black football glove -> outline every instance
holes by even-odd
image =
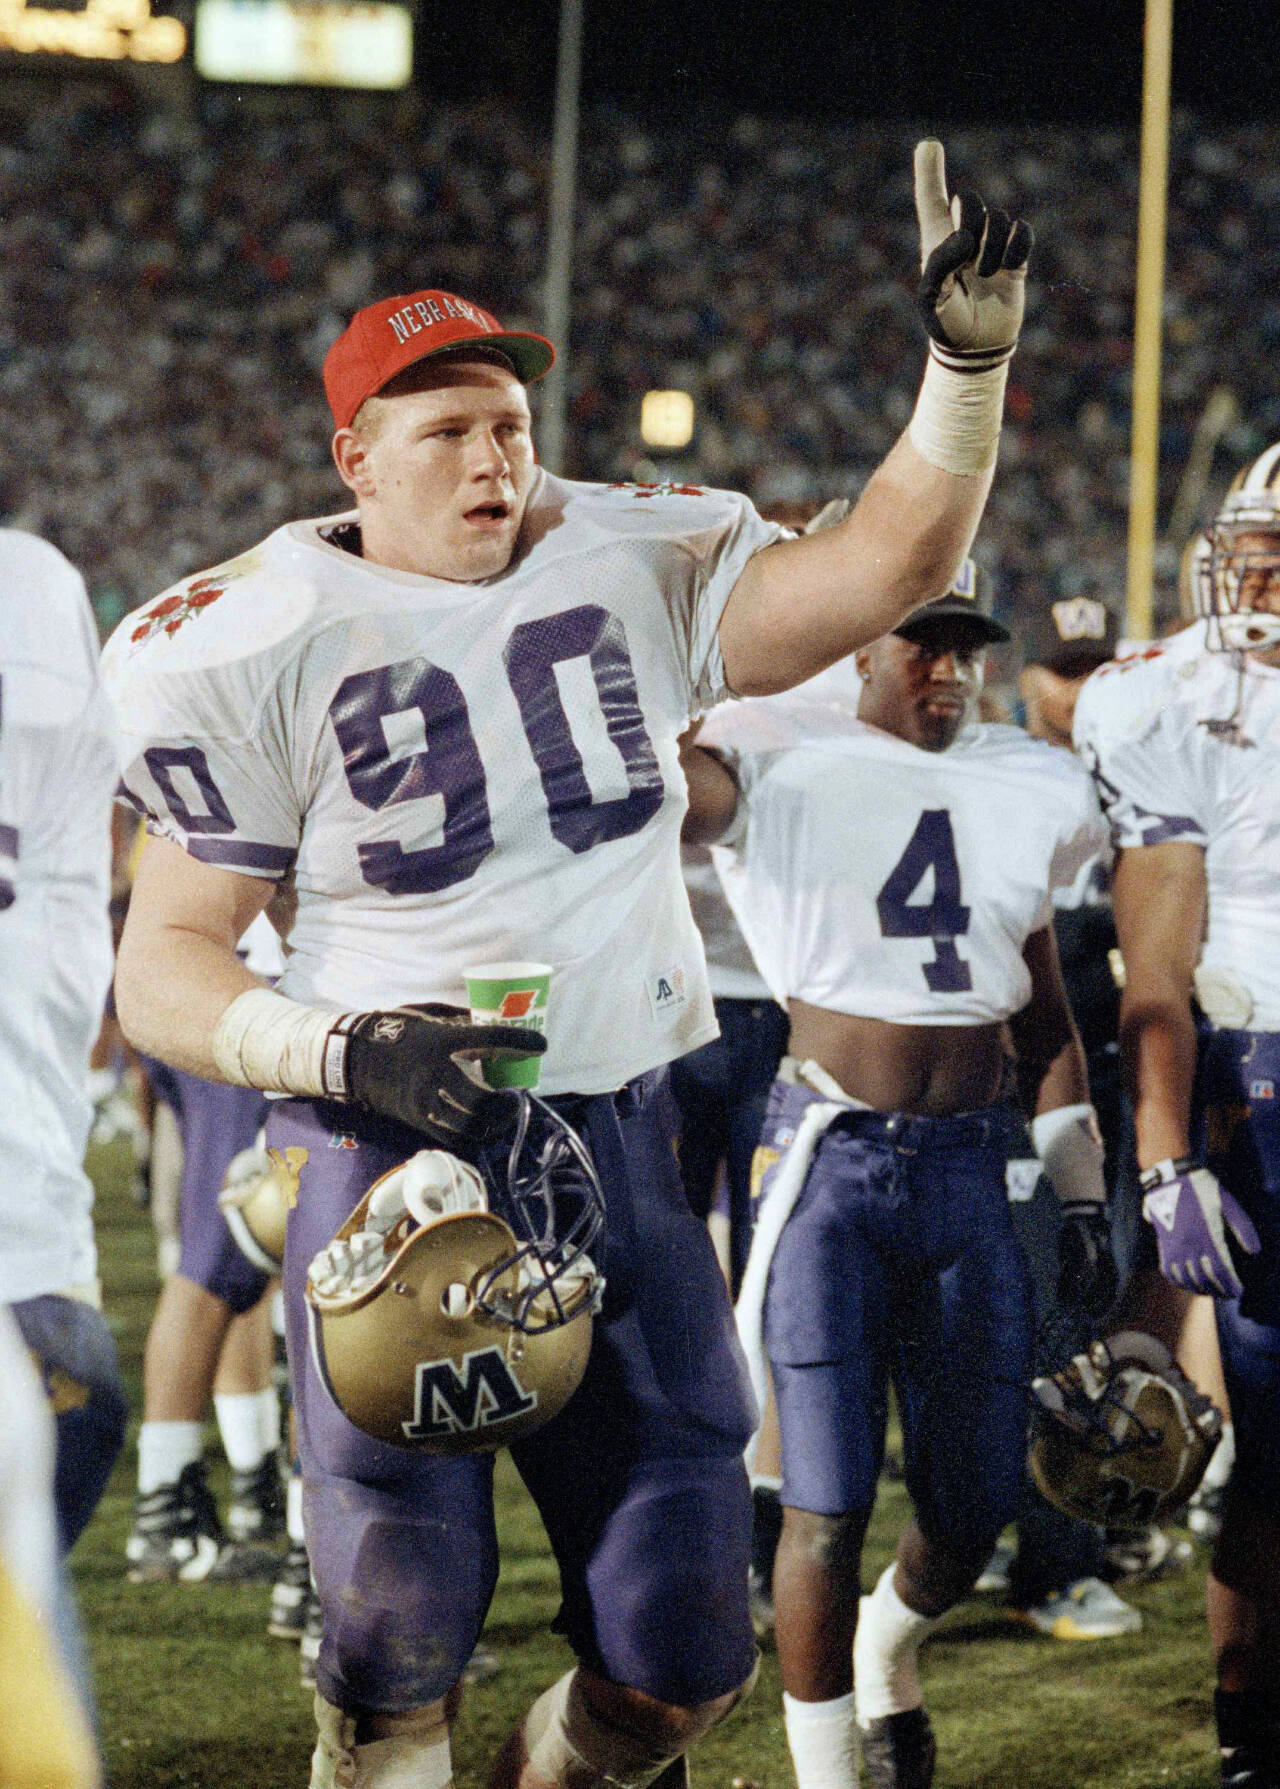
[[[511,1101],[469,1074],[465,1065],[495,1058],[543,1054],[547,1046],[542,1033],[511,1024],[475,1024],[464,1010],[431,1004],[343,1015],[329,1035],[325,1067],[326,1091],[407,1125],[447,1150],[482,1143],[497,1135],[511,1117]]]
[[[1110,1224],[1105,1206],[1089,1199],[1066,1202],[1061,1209],[1061,1226],[1058,1245],[1059,1267],[1057,1294],[1059,1304],[1064,1307],[1083,1310],[1089,1316],[1100,1317],[1112,1306],[1118,1294],[1118,1277],[1111,1241]]]
[[[1031,227],[1001,210],[989,210],[976,195],[967,192],[948,197],[943,146],[933,139],[916,144],[914,168],[916,209],[921,241],[921,273],[916,298],[939,361],[961,369],[979,370],[999,364],[1011,355],[1019,334],[1024,308],[1026,269],[1033,242]]]

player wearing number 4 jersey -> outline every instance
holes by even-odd
[[[940,145],[920,145],[916,169],[929,366],[915,418],[844,524],[815,539],[785,540],[740,497],[693,488],[574,485],[536,467],[525,385],[547,370],[553,350],[453,295],[429,290],[360,311],[325,361],[335,460],[356,510],[286,527],[241,559],[187,582],[123,625],[108,649],[109,677],[128,740],[125,786],[161,837],[144,854],[116,984],[122,1021],[145,1048],[191,1070],[283,1093],[268,1140],[299,1166],[284,1272],[310,1549],[323,1616],[312,1785],[439,1789],[451,1776],[444,1702],[476,1642],[497,1573],[489,1459],[481,1454],[433,1457],[374,1440],[344,1418],[308,1353],[303,1294],[309,1265],[379,1176],[430,1141],[470,1156],[506,1131],[514,1098],[479,1086],[473,1058],[543,1045],[519,1026],[473,1027],[462,1012],[466,966],[520,958],[554,965],[542,1085],[590,1145],[608,1218],[592,1254],[607,1283],[582,1384],[559,1416],[512,1447],[561,1565],[564,1630],[581,1662],[535,1704],[494,1765],[497,1788],[648,1784],[737,1701],[755,1661],[746,1595],[749,1499],[740,1457],[752,1408],[711,1246],[681,1195],[663,1065],[714,1034],[702,956],[680,883],[677,836],[686,798],[676,742],[694,713],[729,691],[760,693],[797,683],[947,587],[975,529],[995,461],[1005,366],[1018,332],[1029,231],[969,198],[947,198]],[[235,939],[268,903],[288,946],[279,992],[261,989],[234,956]],[[449,1415],[454,1430],[476,1431],[491,1413],[477,1380]]]
[[[932,1780],[935,1749],[916,1674],[916,1649],[936,1619],[969,1590],[1022,1493],[1033,1318],[1028,1274],[1010,1219],[1007,1181],[1034,1159],[1022,1113],[1006,1093],[1006,1027],[1035,1143],[1062,1205],[1060,1294],[1097,1310],[1115,1291],[1102,1202],[1101,1148],[1053,944],[1051,898],[1104,843],[1103,822],[1086,773],[1070,758],[1003,726],[966,725],[986,642],[1008,638],[976,605],[971,577],[965,589],[923,609],[855,659],[864,679],[856,707],[796,694],[710,716],[690,757],[691,825],[714,839],[728,896],[766,981],[791,1012],[791,1045],[763,1130],[764,1195],[739,1304],[739,1327],[759,1381],[770,1364],[781,1430],[784,1524],[773,1581],[787,1733],[801,1789],[855,1789],[859,1733],[865,1776],[879,1789],[924,1789]],[[889,1378],[897,1390],[915,1518],[859,1616],[859,1558],[882,1459]]]

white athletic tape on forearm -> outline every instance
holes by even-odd
[[[1105,1201],[1104,1157],[1095,1108],[1090,1103],[1078,1103],[1049,1111],[1034,1118],[1030,1127],[1032,1140],[1048,1177],[1061,1202],[1089,1201],[1101,1204]]]
[[[253,988],[241,994],[225,1009],[215,1031],[212,1044],[214,1059],[220,1075],[231,1083],[271,1092],[313,1097],[329,1096],[341,1090],[326,1073],[326,1046],[339,1015],[295,1002],[266,988]]]
[[[987,472],[997,459],[1008,369],[1008,356],[996,365],[966,371],[944,363],[931,347],[917,403],[907,430],[911,441],[920,457],[953,474],[975,476]]]

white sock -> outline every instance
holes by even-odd
[[[290,1541],[299,1544],[305,1544],[305,1536],[302,1511],[303,1491],[301,1473],[295,1467],[291,1472],[288,1480],[286,1492],[286,1529]]]
[[[203,1450],[203,1423],[197,1422],[170,1420],[166,1421],[144,1421],[139,1429],[138,1490],[141,1495],[148,1495],[163,1486],[175,1483],[186,1466],[201,1458]]]
[[[782,1699],[787,1740],[799,1789],[857,1789],[859,1779],[857,1733],[854,1692],[821,1703],[799,1701],[784,1691]]]
[[[280,1426],[278,1400],[273,1388],[265,1392],[215,1393],[213,1399],[217,1422],[225,1453],[233,1470],[244,1472],[253,1470],[279,1442]]]
[[[1207,1489],[1220,1489],[1228,1482],[1233,1468],[1235,1456],[1234,1425],[1229,1422],[1224,1424],[1219,1441],[1205,1471],[1202,1486]]]
[[[749,1480],[752,1490],[759,1489],[776,1493],[781,1493],[782,1483],[781,1477],[752,1472]],[[823,1704],[813,1706],[827,1706]]]
[[[894,1588],[895,1565],[891,1563],[883,1572],[871,1595],[861,1598],[854,1647],[854,1672],[858,1722],[864,1726],[873,1720],[920,1707],[923,1701],[917,1670],[918,1647],[938,1623],[908,1607]]]

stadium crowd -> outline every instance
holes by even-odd
[[[374,295],[434,284],[479,295],[505,319],[535,327],[540,316],[548,171],[546,130],[505,108],[291,100],[287,117],[213,93],[187,118],[89,89],[34,113],[6,116],[0,154],[0,401],[12,424],[0,433],[0,517],[55,541],[84,571],[103,626],[185,573],[232,555],[291,515],[331,512],[343,501],[329,462],[317,371],[344,318]],[[914,227],[907,174],[913,129],[744,118],[696,125],[591,111],[583,122],[572,345],[569,474],[590,479],[630,477],[644,464],[639,398],[651,385],[687,387],[700,406],[694,455],[665,463],[674,474],[748,492],[759,505],[827,499],[859,488],[905,422],[914,394],[919,339],[908,278]],[[1002,467],[978,555],[995,582],[997,612],[1014,621],[1044,594],[1116,596],[1123,584],[1137,164],[1135,133],[1055,129],[1037,136],[974,129],[950,135],[952,161],[965,182],[1038,220],[1033,308],[1010,386]],[[1164,404],[1166,477],[1176,479],[1205,399],[1218,384],[1249,393],[1245,415],[1226,444],[1236,464],[1280,431],[1280,396],[1273,367],[1280,303],[1265,290],[1280,251],[1274,123],[1208,135],[1183,117],[1172,133]]]

